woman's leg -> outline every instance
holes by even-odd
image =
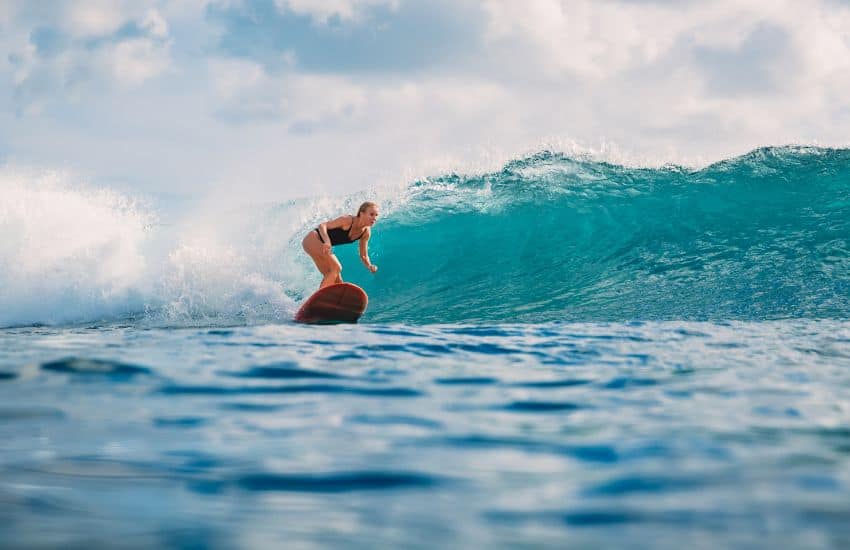
[[[302,246],[306,252],[314,262],[317,268],[324,277],[320,285],[320,289],[331,284],[342,282],[341,275],[341,264],[334,254],[325,254],[321,242],[316,234],[313,230],[302,240]]]
[[[334,254],[326,256],[329,269],[327,272],[323,272],[324,277],[320,287],[321,288],[328,285],[343,282],[341,276],[342,266],[338,259]]]

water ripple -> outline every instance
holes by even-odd
[[[656,493],[689,490],[694,490],[713,483],[711,479],[706,477],[700,478],[695,478],[643,475],[638,476],[630,476],[617,478],[589,489],[583,493],[589,496],[613,496],[638,493]]]
[[[568,445],[522,438],[502,436],[492,436],[476,434],[464,436],[449,436],[433,441],[433,444],[447,444],[452,446],[478,448],[508,448],[533,453],[545,453],[563,456],[568,456],[581,461],[596,463],[613,463],[618,461],[620,456],[616,449],[609,445]],[[421,440],[419,444],[424,444],[428,441]]]
[[[275,412],[284,408],[284,405],[276,404],[266,404],[244,403],[224,403],[218,406],[224,410],[243,412]]]
[[[585,407],[576,403],[566,402],[529,401],[514,401],[502,407],[505,410],[517,412],[543,413],[550,412],[571,412]]]
[[[579,386],[588,384],[592,382],[591,380],[583,379],[566,379],[562,380],[535,381],[525,382],[518,382],[511,384],[512,387],[537,388],[543,389],[548,388],[559,388]]]
[[[195,386],[183,385],[169,385],[161,387],[157,393],[168,395],[240,395],[263,394],[293,394],[304,393],[347,394],[382,397],[415,397],[423,395],[422,392],[407,388],[366,388],[338,385],[310,384],[308,385],[267,386],[251,386],[235,387],[199,385]]]
[[[443,427],[443,423],[423,418],[408,416],[395,415],[387,416],[361,415],[350,417],[350,421],[371,425],[403,425],[434,429],[439,429]]]
[[[41,370],[55,372],[78,375],[95,376],[102,376],[114,379],[129,378],[139,375],[151,374],[152,370],[146,367],[111,360],[87,358],[72,357],[41,363]]]
[[[341,472],[325,474],[252,474],[241,477],[235,482],[240,488],[252,491],[268,491],[330,493],[399,489],[413,489],[430,488],[446,482],[442,479],[420,473],[398,472]]]
[[[618,377],[611,380],[602,387],[609,389],[623,389],[637,387],[653,386],[658,384],[657,380],[648,378],[630,377]]]
[[[208,419],[200,417],[188,417],[166,418],[155,418],[153,422],[158,427],[192,428],[202,426],[208,423]]]
[[[65,413],[58,409],[53,408],[3,407],[0,410],[0,421],[16,421],[38,419],[61,419],[66,417]]]
[[[435,383],[441,385],[490,385],[499,383],[498,379],[491,377],[456,377],[454,378],[438,378],[434,380]]]
[[[293,362],[286,362],[267,365],[250,367],[247,371],[227,372],[226,374],[233,377],[246,378],[275,379],[324,378],[343,378],[339,375],[323,371],[319,371],[300,368]]]

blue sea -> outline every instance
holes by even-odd
[[[0,547],[319,548],[537,548],[850,548],[850,150],[807,147],[764,148],[698,169],[678,166],[636,168],[546,151],[508,163],[496,172],[444,175],[344,197],[204,208],[167,197],[138,198],[67,182],[57,176],[25,176],[4,185],[0,211]],[[378,199],[383,211],[369,246],[377,275],[361,268],[355,247],[338,248],[346,280],[364,287],[370,306],[358,325],[308,326],[293,324],[290,317],[321,279],[299,247],[301,236],[318,222],[356,207],[363,199]]]

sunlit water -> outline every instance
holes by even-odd
[[[241,547],[563,547],[700,548],[747,547],[847,548],[850,543],[850,322],[813,321],[430,325],[377,324],[319,327],[274,324],[239,328],[155,329],[116,326],[4,329],[0,334],[0,539],[2,546]]]

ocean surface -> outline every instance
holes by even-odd
[[[699,169],[675,166],[635,168],[545,151],[510,163],[494,173],[450,174],[345,197],[226,207],[196,206],[161,197],[135,197],[76,184],[56,174],[0,174],[0,542],[1,547],[350,548],[398,547],[709,548],[848,548],[850,540],[850,150],[803,147],[764,148]],[[371,298],[359,325],[303,326],[290,322],[297,305],[318,285],[319,276],[300,248],[300,237],[317,222],[353,209],[364,199],[378,199],[383,210],[369,247],[379,272],[372,276],[358,263],[356,247],[338,248],[346,280],[361,285]]]

